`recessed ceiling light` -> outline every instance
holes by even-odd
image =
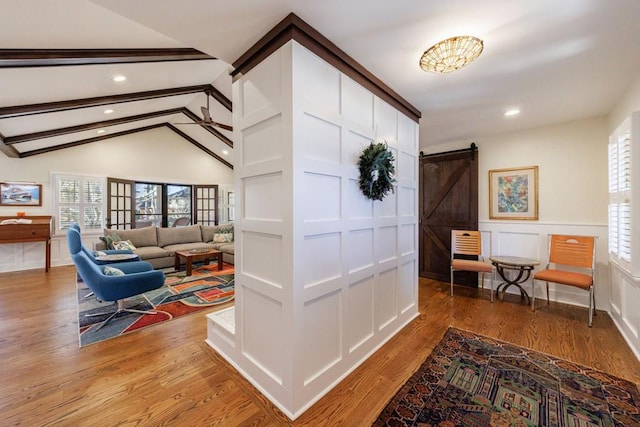
[[[96,132],[99,134],[102,134],[106,132],[104,129],[100,129]]]
[[[518,115],[520,112],[520,110],[518,109],[513,109],[506,111],[504,114],[505,117],[510,117]]]
[[[228,155],[229,154],[228,150],[224,150],[221,152],[225,155]]]
[[[105,111],[104,109],[104,114],[110,114],[114,112],[114,110],[112,109],[106,109]]]
[[[126,76],[122,75],[117,75],[113,77],[113,81],[116,82],[122,82],[126,80],[127,79]]]

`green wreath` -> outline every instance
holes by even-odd
[[[358,165],[360,174],[359,181],[359,186],[364,195],[370,199],[382,201],[389,191],[393,191],[393,184],[395,180],[393,176],[395,172],[394,161],[394,157],[386,143],[372,143],[365,148],[359,158]]]

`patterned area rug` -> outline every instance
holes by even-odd
[[[375,421],[374,426],[596,426],[640,426],[640,393],[636,384],[596,370],[511,344],[466,331],[451,328],[426,360],[391,400]]]
[[[79,337],[81,347],[115,337],[153,325],[159,324],[177,317],[203,310],[232,301],[234,297],[234,265],[224,264],[223,270],[217,271],[217,263],[194,268],[191,276],[186,277],[185,271],[177,272],[165,272],[165,285],[158,289],[125,300],[125,308],[141,310],[154,310],[159,314],[122,313],[100,329],[97,329],[109,315],[88,317],[84,315],[99,312],[116,312],[116,303],[98,301],[93,295],[89,296],[90,291],[78,276],[77,285]]]

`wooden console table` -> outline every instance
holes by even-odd
[[[51,264],[51,248],[52,220],[52,216],[30,216],[24,218],[33,221],[29,224],[12,224],[0,225],[0,244],[5,243],[15,243],[36,242],[41,241],[45,242],[46,257],[45,262],[45,271],[48,272]],[[18,219],[18,217],[12,216],[0,216],[0,222],[10,219]]]

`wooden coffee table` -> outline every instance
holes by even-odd
[[[186,275],[189,276],[192,274],[192,265],[194,261],[204,260],[208,264],[210,260],[217,258],[218,270],[223,270],[223,263],[222,252],[217,250],[211,249],[203,250],[197,249],[195,250],[176,251],[174,256],[175,258],[175,270],[179,271],[181,262],[181,258],[185,260],[186,268]]]

